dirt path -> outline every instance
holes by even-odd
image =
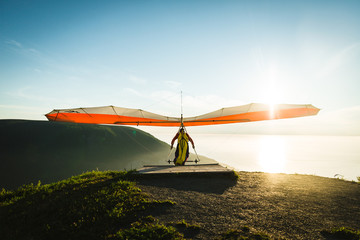
[[[194,239],[218,239],[220,234],[230,229],[238,229],[243,226],[249,226],[257,231],[264,232],[274,237],[280,237],[290,239],[324,239],[320,233],[321,230],[343,226],[360,229],[360,184],[352,182],[307,175],[297,175],[239,172],[239,180],[234,180],[221,176],[170,176],[145,178],[137,180],[139,187],[154,199],[159,200],[171,200],[178,203],[164,211],[157,211],[152,214],[164,223],[184,220],[189,223],[199,225],[201,229]]]

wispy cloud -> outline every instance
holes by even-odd
[[[34,48],[28,47],[21,43],[15,40],[7,40],[3,42],[5,43],[5,44],[8,48],[9,49],[18,54],[24,56],[30,57],[34,57],[38,58],[43,56],[42,55],[40,51]]]
[[[320,117],[324,119],[322,120],[326,120],[332,123],[337,123],[342,125],[353,124],[358,124],[360,121],[360,105],[356,105],[358,106],[353,106],[344,108],[337,110],[325,113],[324,116]],[[360,130],[360,126],[359,124],[359,128]]]
[[[42,95],[37,94],[34,92],[34,88],[30,87],[22,87],[24,88],[20,88],[12,92],[10,92],[7,94],[13,97],[21,99],[25,101],[34,101],[43,102],[56,101],[56,99],[47,97]]]
[[[182,85],[182,83],[175,81],[164,81],[165,86],[171,89],[179,89]]]
[[[14,40],[6,40],[5,43],[6,44],[9,46],[11,46],[19,48],[23,48],[22,44]]]
[[[0,105],[0,108],[7,109],[14,109],[29,110],[37,110],[38,108],[39,107],[34,107],[19,105]]]
[[[39,120],[43,120],[45,119],[44,114],[47,110],[50,110],[43,106],[37,106],[35,107],[23,105],[9,104],[1,104],[0,107],[0,119],[28,119]]]
[[[37,73],[43,73],[43,71],[41,69],[35,68],[32,70]]]
[[[318,73],[318,77],[321,78],[326,77],[333,74],[335,72],[341,67],[350,59],[352,55],[355,51],[360,50],[360,42],[356,42],[356,43],[350,45],[342,49],[334,54],[324,65],[319,71]]]
[[[138,96],[142,96],[142,94],[138,91],[134,89],[130,88],[124,88],[123,91],[132,95]]]
[[[147,83],[148,81],[146,79],[136,76],[132,74],[130,75],[128,76],[130,77],[128,77],[130,81],[134,83],[139,85],[143,85]]]
[[[265,64],[264,63],[264,55],[261,47],[257,47],[252,49],[252,56],[254,63],[255,61],[256,70],[260,72],[262,72],[264,69]]]

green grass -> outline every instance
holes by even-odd
[[[237,180],[241,177],[240,176],[236,171],[232,171],[231,179],[236,180]]]
[[[226,240],[269,240],[274,238],[270,238],[267,234],[259,232],[253,232],[249,227],[245,226],[238,229],[232,229],[222,234],[221,240]]]
[[[164,235],[168,239],[181,239],[182,235],[170,226],[166,226],[156,223],[149,223],[139,222],[148,209],[164,204],[168,205],[173,203],[165,201],[150,201],[131,180],[133,176],[132,172],[117,172],[109,171],[105,172],[93,171],[76,176],[53,184],[41,185],[42,183],[25,185],[13,191],[2,189],[0,196],[0,233],[1,239],[127,239],[129,235],[131,239],[146,239],[146,236],[150,236],[154,239],[163,239]]]
[[[169,240],[176,239],[184,239],[184,235],[178,232],[176,228],[172,226],[160,224],[158,220],[150,216],[143,218],[136,222],[132,224],[130,228],[120,231],[109,238],[113,240],[128,239],[138,240],[136,239],[145,239],[160,240],[165,239]]]
[[[324,237],[329,240],[360,240],[360,230],[357,230],[359,231],[353,229],[344,227],[339,227],[341,228],[334,228],[330,230],[324,230],[321,232]]]
[[[175,222],[171,222],[167,224],[167,226],[172,227],[174,227],[177,231],[182,233],[183,234],[185,238],[192,238],[197,235],[200,231],[200,229],[201,229],[199,225],[195,225],[187,223],[185,220],[181,220],[183,221]]]
[[[151,200],[137,187],[133,181],[136,177],[133,172],[99,171],[92,171],[51,184],[42,185],[41,183],[25,185],[15,190],[9,190],[1,189],[0,194],[0,239],[4,240],[11,239],[90,239],[107,239],[111,240],[130,239],[177,239],[194,238],[202,231],[201,227],[195,224],[190,224],[183,220],[178,222],[162,223],[148,215],[157,208],[166,209],[176,203],[169,201],[157,201]],[[264,233],[253,231],[248,227],[243,227],[238,229],[232,229],[222,234],[221,239],[265,240],[274,239]],[[321,231],[322,235],[327,239],[360,240],[360,231],[342,227],[335,229]]]

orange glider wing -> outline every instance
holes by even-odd
[[[139,109],[134,109],[109,106],[103,107],[79,108],[54,110],[45,115],[49,121],[56,121],[80,123],[99,124],[137,125],[158,126],[179,126],[181,123],[181,118],[164,116],[156,114]],[[197,126],[234,123],[249,122],[267,120],[290,118],[301,117],[315,115],[321,110],[309,104],[279,104],[271,105],[256,103],[234,107],[223,108],[213,112],[195,117],[182,118],[184,126]]]

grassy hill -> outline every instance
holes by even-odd
[[[57,182],[45,185],[39,184],[25,185],[15,190],[0,190],[0,239],[103,239],[114,240],[137,239],[240,239],[248,240],[293,239],[360,240],[359,221],[359,213],[360,187],[358,183],[306,175],[295,175],[239,172],[232,175],[198,175],[149,176],[145,177],[131,171],[92,171]]]
[[[46,185],[26,185],[14,191],[7,191],[3,189],[0,193],[0,239],[7,239],[115,239],[178,239],[182,236],[173,227],[157,224],[152,217],[142,218],[147,216],[149,209],[170,206],[175,203],[167,201],[152,201],[145,195],[130,181],[131,173],[110,171],[105,172],[93,171],[55,183]]]
[[[169,146],[155,138],[151,135],[135,128],[120,126],[110,126],[40,121],[16,120],[0,120],[0,188],[12,188],[40,180],[43,184],[59,180],[96,169],[103,170],[119,170],[140,168],[143,164],[163,164],[169,150]]]

